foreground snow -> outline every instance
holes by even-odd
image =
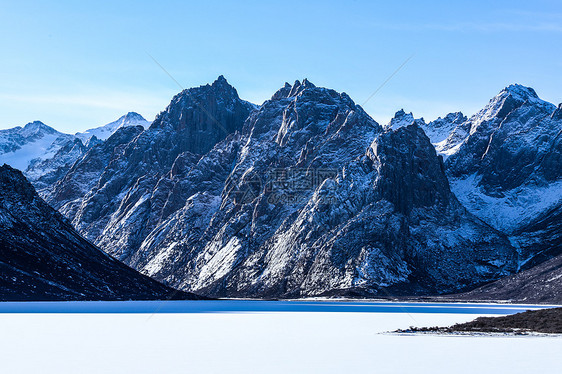
[[[2,370],[11,373],[120,373],[124,372],[145,373],[161,372],[166,373],[338,373],[346,372],[391,373],[501,373],[556,372],[562,363],[559,353],[562,346],[562,339],[554,337],[485,337],[383,334],[383,332],[411,326],[447,325],[471,320],[482,314],[444,313],[435,312],[438,306],[427,306],[428,313],[411,313],[407,306],[397,313],[337,312],[248,312],[213,313],[55,314],[1,314],[0,318]],[[161,309],[168,303],[156,303]]]

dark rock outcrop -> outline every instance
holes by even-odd
[[[179,299],[194,299],[198,296],[174,290],[140,274],[109,256],[82,238],[62,216],[46,204],[38,195],[32,186],[19,171],[5,165],[0,167],[0,299],[4,301],[9,300],[122,300],[137,299],[141,300],[174,298]]]

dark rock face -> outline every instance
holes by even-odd
[[[136,136],[108,161],[92,187],[81,197],[65,198],[64,186],[79,176],[71,171],[49,196],[85,235],[107,251],[138,270],[174,286],[214,296],[275,297],[293,297],[319,295],[370,295],[439,293],[465,289],[513,272],[516,265],[515,251],[504,236],[466,211],[450,191],[442,161],[417,123],[394,130],[384,130],[344,93],[318,87],[306,80],[285,85],[258,109],[239,99],[235,90],[220,77],[215,83],[180,93],[148,129]],[[79,170],[87,156],[72,169]]]
[[[173,162],[178,153],[186,151],[196,154],[203,154],[209,151],[221,140],[225,138],[230,134],[240,130],[243,123],[254,106],[247,102],[240,100],[236,91],[226,80],[222,75],[212,84],[193,89],[188,89],[175,96],[166,110],[158,115],[151,126],[151,130],[165,130],[172,131],[176,137],[170,144],[174,148],[165,150],[170,154],[165,155]]]
[[[517,243],[520,249],[521,258],[526,260],[521,263],[521,269],[527,269],[541,263],[562,253],[562,202],[546,210],[528,223],[517,229],[513,234],[513,241]]]
[[[437,205],[442,209],[450,203],[451,195],[447,179],[444,174],[444,166],[441,158],[437,157],[434,149],[428,145],[429,140],[422,129],[415,125],[400,128],[397,132],[388,132],[378,138],[373,151],[373,155],[381,171],[380,177],[382,197],[388,201],[393,203],[399,212],[403,214],[409,214],[412,209]]]
[[[73,168],[61,183],[45,194],[47,201],[60,210],[88,238],[121,260],[126,261],[156,225],[166,214],[179,208],[175,204],[184,204],[185,200],[177,199],[174,195],[168,200],[169,189],[178,188],[182,176],[196,165],[202,153],[209,151],[216,142],[241,129],[254,105],[239,99],[235,89],[227,83],[222,76],[214,84],[186,90],[175,96],[166,110],[158,115],[150,128],[141,132],[125,128],[129,133],[118,132],[101,146],[95,147],[80,161]],[[91,169],[95,170],[93,179],[88,175]],[[202,171],[213,178],[209,173],[213,166],[209,165],[211,169]],[[79,181],[79,186],[72,186],[72,181]],[[75,191],[82,191],[77,195],[71,195]]]
[[[32,186],[19,171],[5,165],[0,168],[0,300],[117,300],[140,299],[196,298],[196,296],[175,291],[156,282],[140,274],[110,257],[82,238],[62,216],[46,204],[37,194]]]

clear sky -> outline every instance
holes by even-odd
[[[110,122],[129,111],[137,111],[150,120],[167,105],[179,88],[148,55],[152,55],[185,88],[212,82],[221,73],[237,88],[241,98],[260,104],[286,82],[306,77],[315,84],[346,92],[361,105],[406,59],[414,55],[403,67],[364,107],[377,121],[385,124],[400,107],[428,120],[458,109],[469,115],[486,104],[489,99],[511,82],[532,86],[542,98],[557,104],[562,101],[562,2],[558,0],[516,1],[307,1],[224,1],[2,1],[0,5],[0,128],[9,128],[38,119],[64,132],[75,132]]]

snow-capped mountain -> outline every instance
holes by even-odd
[[[535,220],[545,219],[544,215],[562,204],[562,122],[560,118],[560,108],[540,99],[533,89],[518,85],[511,85],[503,90],[489,102],[487,106],[460,126],[467,130],[466,137],[454,150],[446,161],[447,172],[453,191],[469,210],[496,228],[510,235],[512,242],[519,248],[522,265],[541,253],[535,240],[528,241],[529,235],[535,236],[528,231],[532,229]],[[549,242],[548,231],[542,230],[543,235],[539,241]],[[449,139],[457,133],[455,130]]]
[[[26,177],[33,182],[35,188],[39,190],[50,186],[66,174],[73,163],[83,155],[87,148],[80,139],[68,140],[60,147],[52,157],[48,158],[38,157],[31,160],[25,172]]]
[[[466,122],[467,118],[463,113],[460,112],[450,113],[443,118],[439,117],[439,118],[435,120],[423,125],[422,127],[435,146],[439,153],[443,153],[442,152],[440,145],[450,137],[452,131],[456,129],[462,123]]]
[[[82,157],[69,169],[67,173],[59,178],[47,188],[41,191],[41,196],[47,200],[53,206],[60,209],[63,203],[66,206],[60,211],[69,212],[74,212],[82,203],[82,199],[95,187],[103,173],[113,159],[117,159],[122,156],[125,147],[143,131],[143,127],[133,127],[129,126],[120,128],[111,136],[106,141],[94,142]]]
[[[38,121],[33,122],[21,127],[17,127],[6,130],[0,130],[0,163],[5,163],[24,172],[24,174],[33,184],[39,190],[51,185],[67,173],[70,168],[88,149],[106,139],[120,128],[141,126],[144,128],[150,125],[139,113],[130,112],[115,121],[106,125],[73,135],[62,133]]]
[[[23,126],[5,130],[0,130],[0,162],[8,164],[15,168],[25,170],[33,160],[42,161],[54,156],[59,149],[69,141],[73,140],[73,136],[68,134],[64,134],[46,125],[39,121],[34,121]]]
[[[417,122],[385,131],[345,94],[315,86],[307,80],[285,85],[259,108],[242,100],[222,76],[212,84],[179,93],[148,129],[138,135],[107,160],[98,156],[90,158],[91,168],[78,162],[62,181],[46,195],[49,202],[62,211],[84,235],[108,252],[142,272],[176,287],[215,296],[288,297],[337,294],[354,295],[418,294],[451,292],[469,288],[516,271],[517,256],[507,237],[465,210],[450,190],[443,163]],[[74,187],[70,182],[94,169],[93,187],[85,181]],[[83,195],[66,196],[83,185],[90,190]]]
[[[143,116],[135,112],[130,112],[115,121],[99,127],[87,130],[83,132],[75,133],[76,137],[80,139],[85,143],[94,136],[100,140],[105,140],[115,133],[119,128],[126,127],[133,127],[140,126],[144,128],[148,128],[150,126],[150,122],[146,120]]]
[[[64,218],[42,200],[20,171],[5,165],[0,167],[0,300],[110,300],[186,298],[198,298],[194,295],[178,292],[140,274],[109,256],[82,238]]]
[[[453,113],[426,124],[420,119],[415,120],[430,138],[436,149],[445,159],[445,164],[453,192],[471,212],[497,229],[509,235],[511,241],[518,249],[521,267],[527,268],[562,252],[562,243],[557,243],[557,232],[562,230],[561,216],[552,214],[562,208],[562,105],[557,107],[540,99],[532,88],[515,84],[505,88],[481,110],[468,119],[460,113]],[[391,122],[392,127],[404,126],[414,121],[413,115],[400,110]]]

